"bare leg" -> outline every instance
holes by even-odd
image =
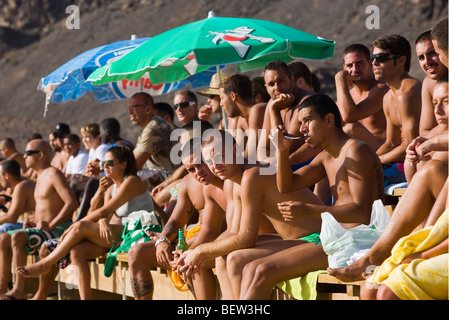
[[[71,259],[73,265],[77,267],[79,281],[78,285],[80,297],[81,300],[92,300],[91,281],[91,275],[88,260],[93,259],[105,253],[105,249],[89,241],[85,240],[78,244],[73,247],[70,251],[70,255]]]
[[[59,271],[56,267],[57,266],[53,266],[49,272],[43,275],[39,275],[39,285],[38,290],[34,296],[33,296],[32,300],[45,300],[47,297],[50,290],[50,288],[55,278]],[[41,259],[42,259],[49,255],[51,253],[50,252],[45,244],[43,244],[40,249],[39,251],[39,255]]]
[[[11,266],[12,256],[11,241],[11,237],[7,232],[0,234],[0,294],[5,294],[8,290],[8,283],[11,278]]]
[[[384,260],[390,256],[392,248],[400,238],[411,233],[417,227],[427,218],[437,197],[442,189],[447,178],[447,165],[439,161],[430,161],[417,172],[410,183],[405,194],[401,198],[385,230],[367,254],[359,260],[347,267],[336,269],[328,269],[329,274],[334,276],[343,281],[351,281],[363,279],[368,267],[380,265]]]
[[[153,296],[154,286],[150,270],[150,266],[159,266],[156,257],[156,249],[154,246],[155,241],[151,241],[133,246],[128,253],[128,261],[130,274],[131,284],[135,300],[151,300]]]
[[[236,250],[230,253],[227,258],[227,265],[228,275],[232,285],[233,294],[235,297],[239,297],[241,293],[242,279],[243,270],[248,263],[268,256],[280,251],[305,242],[298,240],[287,240],[277,239],[273,241],[264,241],[257,244],[254,248]],[[245,286],[248,287],[250,284],[250,279],[244,279]]]
[[[17,268],[17,272],[21,275],[27,277],[33,277],[50,271],[52,265],[53,265],[67,254],[73,246],[86,239],[106,249],[113,245],[108,243],[100,237],[99,230],[99,226],[97,223],[88,221],[79,221],[71,226],[64,238],[52,253],[40,261],[32,265]],[[114,228],[114,225],[110,226]]]
[[[215,300],[217,297],[217,286],[216,279],[211,269],[214,267],[216,261],[212,260],[201,267],[199,274],[194,275],[196,276],[191,280],[193,284],[196,300]]]
[[[312,271],[325,269],[328,265],[327,256],[323,250],[322,245],[316,245],[312,243],[304,243],[254,261],[246,265],[243,272],[243,279],[249,279],[249,286],[242,283],[242,289],[240,298],[246,300],[269,299],[272,291],[276,283],[304,275]]]
[[[225,300],[232,300],[236,299],[233,295],[232,288],[229,277],[228,277],[226,265],[226,257],[217,257],[215,260],[216,269],[216,273],[220,286],[222,294],[222,299]]]
[[[27,253],[25,248],[27,241],[25,232],[21,231],[13,234],[11,238],[11,242],[13,257],[14,265],[20,267],[26,265]],[[6,293],[6,295],[11,296],[17,299],[26,299],[25,283],[25,279],[16,272],[16,280],[14,286],[11,290]]]

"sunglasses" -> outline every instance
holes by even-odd
[[[25,150],[24,153],[25,155],[30,156],[34,154],[36,154],[40,152],[39,150]]]
[[[114,160],[104,160],[106,161],[102,161],[100,162],[101,168],[104,168],[105,164],[106,165],[109,167],[113,167],[115,163]]]
[[[173,106],[174,110],[176,111],[178,108],[179,107],[183,109],[184,108],[186,108],[195,104],[195,102],[191,101],[187,102],[182,102],[178,103]]]
[[[379,63],[384,63],[394,58],[396,58],[400,57],[400,55],[396,55],[388,53],[380,53],[376,54],[372,54],[371,56],[371,60],[373,61],[375,60]]]

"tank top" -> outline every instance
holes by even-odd
[[[131,213],[136,211],[145,210],[150,212],[154,210],[153,200],[147,191],[146,191],[140,195],[136,196],[132,198],[116,210],[116,215],[121,218],[126,217]],[[112,197],[116,196],[116,192],[117,187],[114,183],[112,191]]]

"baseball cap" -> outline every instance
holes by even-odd
[[[58,123],[55,128],[55,130],[60,131],[67,134],[70,134],[70,128],[68,124],[64,123]]]
[[[219,95],[219,85],[218,74],[216,73],[212,76],[210,84],[208,89],[201,91],[200,91],[197,93],[204,96],[215,95]],[[221,73],[221,81],[223,81],[230,77],[230,74],[225,73]]]

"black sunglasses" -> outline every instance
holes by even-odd
[[[186,108],[195,104],[195,102],[191,101],[187,102],[181,102],[177,104],[176,103],[173,107],[175,111],[179,108],[178,107],[182,108]]]
[[[396,55],[388,53],[380,53],[376,54],[372,54],[371,56],[371,60],[373,61],[375,60],[379,63],[384,63],[394,58],[396,58],[400,57],[400,55]]]
[[[40,152],[39,150],[25,150],[24,153],[25,155],[30,156],[34,154],[36,154]]]

